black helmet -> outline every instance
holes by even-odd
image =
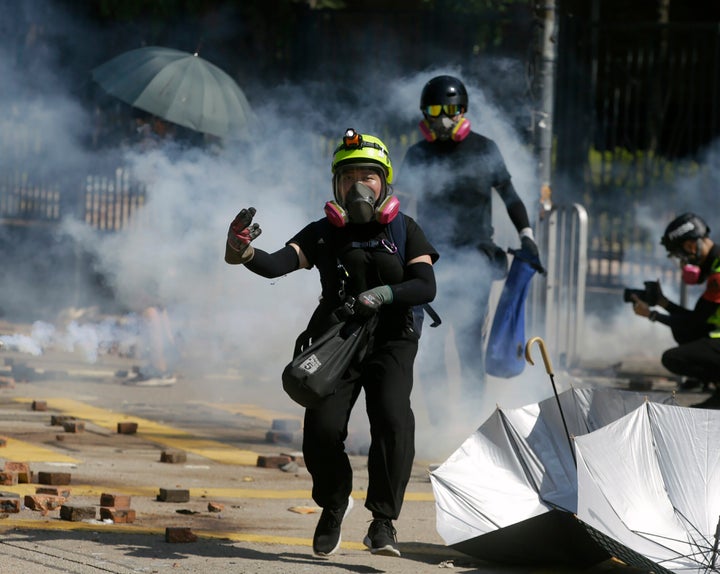
[[[461,106],[466,112],[468,108],[468,98],[467,91],[463,83],[458,79],[452,76],[446,75],[442,75],[433,78],[426,83],[422,91],[421,97],[420,108],[423,109],[430,105],[437,105],[456,104]]]
[[[687,212],[677,217],[669,223],[660,242],[670,254],[674,253],[681,252],[683,243],[687,240],[698,240],[707,237],[711,231],[704,220],[694,213]]]

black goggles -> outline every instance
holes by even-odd
[[[463,106],[456,104],[438,104],[434,105],[429,105],[424,107],[423,110],[424,114],[430,117],[438,117],[443,113],[449,117],[453,117],[463,112],[464,111]]]

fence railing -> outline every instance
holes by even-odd
[[[57,186],[50,184],[33,184],[23,175],[19,175],[4,181],[0,182],[0,217],[26,221],[48,221],[59,220],[61,213],[60,201],[62,197]]]
[[[588,217],[585,208],[578,204],[565,206],[557,205],[541,220],[537,230],[537,240],[546,256],[546,274],[537,276],[530,293],[529,320],[529,333],[542,333],[551,353],[562,367],[570,367],[577,363],[582,352],[582,337],[584,329],[586,280],[588,265],[587,253]]]
[[[118,168],[113,176],[99,175],[88,175],[83,185],[78,183],[78,190],[68,189],[61,191],[58,184],[31,183],[28,177],[23,174],[10,177],[0,182],[0,219],[5,223],[25,224],[58,223],[65,217],[76,217],[95,229],[106,231],[117,231],[131,225],[134,217],[146,203],[146,190],[143,185],[133,181],[126,169]]]

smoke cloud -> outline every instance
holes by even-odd
[[[475,130],[495,140],[501,150],[516,187],[533,219],[539,194],[534,159],[517,128],[516,111],[503,109],[478,81],[468,77],[461,68],[443,67],[389,78],[376,68],[358,74],[364,85],[343,86],[286,84],[263,90],[262,97],[247,94],[263,129],[249,145],[227,142],[220,148],[186,148],[170,141],[148,151],[118,143],[93,152],[85,143],[92,141],[98,112],[82,104],[75,91],[51,68],[59,59],[47,46],[30,69],[21,65],[17,46],[0,48],[1,104],[7,112],[0,121],[3,149],[17,152],[0,154],[0,171],[4,182],[19,172],[32,179],[63,182],[97,174],[110,174],[121,167],[147,189],[147,202],[128,227],[116,233],[99,232],[70,217],[48,239],[48,253],[55,244],[74,243],[111,292],[117,315],[51,323],[37,320],[30,336],[5,335],[2,342],[34,354],[49,346],[82,351],[90,363],[108,349],[127,348],[138,343],[137,316],[148,303],[167,305],[174,330],[182,336],[184,355],[177,368],[200,380],[208,373],[237,374],[237,394],[286,412],[301,412],[281,390],[280,373],[317,302],[320,289],[317,270],[302,270],[276,280],[267,280],[223,261],[227,226],[241,208],[254,206],[263,232],[256,242],[258,248],[274,252],[311,220],[322,218],[323,203],[331,198],[330,160],[334,144],[348,127],[380,136],[389,146],[395,169],[400,168],[406,147],[419,139],[419,99],[423,84],[436,74],[455,74],[466,80],[470,101],[469,118]],[[418,427],[418,456],[440,460],[457,447],[498,405],[509,408],[545,399],[553,392],[541,367],[528,367],[521,376],[510,380],[490,379],[483,390],[482,404],[468,413],[463,407],[453,335],[458,326],[447,322],[437,330],[425,326],[417,365],[443,360],[449,367],[443,381],[418,381],[414,397]],[[488,272],[446,255],[444,245],[436,245],[442,256],[436,267],[440,292],[435,307],[443,317],[474,317],[479,312],[470,306],[476,276]],[[21,282],[23,265],[41,265],[29,254],[19,253],[3,283],[3,310],[32,309],[36,302],[23,296],[36,293]],[[620,357],[649,339],[630,335],[628,314],[618,318],[626,339],[612,338],[618,327],[599,328],[607,355],[612,344]],[[494,197],[495,242],[504,248],[520,245],[500,198]],[[89,287],[61,279],[52,285],[56,301],[74,301],[78,310],[87,306]],[[25,3],[26,12],[14,10],[16,28],[29,30],[30,9],[54,5],[40,1]],[[430,428],[427,411],[442,406],[455,414],[440,428]],[[447,386],[446,405],[432,404],[423,389],[425,384]],[[358,405],[352,423],[358,435],[366,434],[363,407]],[[204,400],[221,400],[220,391],[203,381],[201,391]],[[445,300],[442,287],[452,283],[460,287],[458,298]],[[411,210],[411,190],[397,188],[405,209]],[[78,32],[78,23],[61,18],[58,22]],[[73,268],[77,261],[59,260],[55,267]],[[492,298],[496,302],[503,283],[495,282]],[[498,62],[497,68],[514,69],[511,62]],[[383,97],[375,97],[374,87],[383,86]],[[493,79],[495,93],[500,89],[497,75]],[[59,306],[54,310],[60,317],[65,310]],[[644,278],[627,276],[630,283]],[[74,291],[62,295],[66,286]]]

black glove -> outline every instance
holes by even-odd
[[[257,223],[251,224],[253,218],[256,212],[254,207],[241,210],[237,215],[230,225],[227,238],[228,245],[241,256],[242,262],[246,262],[253,258],[254,252],[250,242],[258,237],[262,232],[260,227]]]
[[[524,235],[521,239],[521,248],[518,254],[521,258],[527,262],[541,274],[545,273],[545,270],[540,261],[538,248],[534,240]]]

